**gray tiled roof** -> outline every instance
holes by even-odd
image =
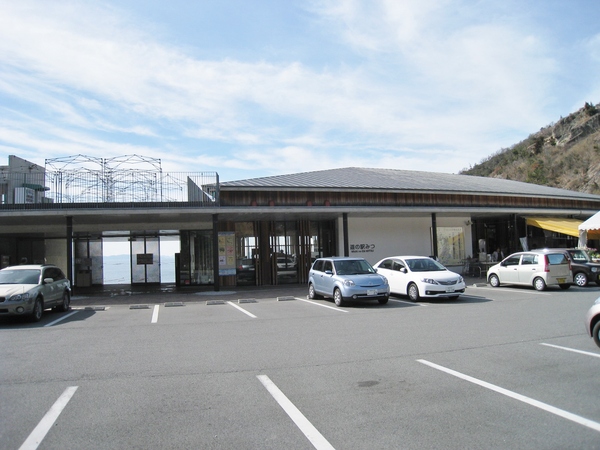
[[[220,188],[225,191],[242,189],[249,190],[341,190],[345,191],[352,190],[402,191],[472,193],[503,195],[555,197],[600,200],[600,196],[510,180],[464,175],[418,171],[351,167],[248,179],[221,183]]]

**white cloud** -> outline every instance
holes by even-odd
[[[417,0],[326,0],[310,2],[315,26],[349,57],[324,66],[314,66],[305,61],[277,62],[262,59],[262,54],[249,54],[242,62],[227,55],[210,60],[198,58],[188,47],[178,47],[166,41],[155,25],[141,23],[135,15],[108,4],[66,0],[47,3],[30,0],[3,1],[0,22],[0,97],[8,103],[0,112],[0,141],[4,146],[50,157],[71,154],[116,155],[134,153],[163,158],[166,166],[188,170],[195,165],[201,170],[240,169],[266,174],[351,165],[423,169],[433,158],[449,161],[430,170],[457,171],[491,153],[556,118],[546,109],[559,62],[534,30],[515,20],[502,20],[487,12],[493,2]],[[588,43],[591,55],[600,55],[597,35]]]

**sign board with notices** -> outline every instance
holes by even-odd
[[[19,187],[15,188],[14,195],[14,204],[31,204],[35,203],[35,190],[25,187]]]
[[[235,232],[218,232],[218,245],[219,275],[223,276],[236,275],[235,256]]]
[[[153,263],[153,253],[148,253],[144,254],[138,254],[136,255],[137,259],[137,265],[152,265]]]

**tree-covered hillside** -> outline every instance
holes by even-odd
[[[510,148],[501,150],[471,168],[462,170],[461,174],[508,179],[596,194],[600,194],[600,105],[586,103],[584,107],[557,122],[546,127]]]

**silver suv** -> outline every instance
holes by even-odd
[[[556,285],[563,289],[568,289],[573,282],[572,272],[570,259],[563,250],[547,250],[535,250],[524,252],[520,252],[512,254],[499,263],[491,267],[487,273],[487,280],[492,287],[497,287],[503,284],[525,285],[532,286],[539,291],[545,290],[547,286]]]
[[[363,258],[343,257],[318,258],[313,264],[309,272],[308,291],[308,297],[312,299],[323,296],[332,298],[337,306],[344,306],[347,301],[356,300],[377,300],[381,304],[387,304],[390,293],[388,281],[384,276],[377,274],[375,269]]]
[[[41,320],[44,309],[53,307],[59,311],[68,311],[70,303],[71,286],[61,269],[52,265],[21,265],[10,267],[0,270],[0,315],[18,315],[29,316],[30,320],[36,322]]]

